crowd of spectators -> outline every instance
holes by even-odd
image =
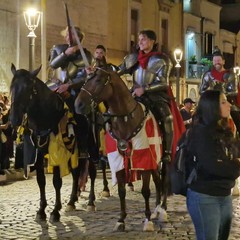
[[[14,147],[13,130],[9,122],[9,113],[10,105],[8,96],[5,94],[1,94],[0,92],[0,174],[4,175],[8,170],[10,167],[10,159],[14,157]]]

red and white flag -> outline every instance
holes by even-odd
[[[128,146],[129,146],[126,152],[126,156],[120,154],[117,147],[117,140],[112,137],[108,131],[105,136],[106,150],[110,167],[112,174],[112,183],[114,186],[117,182],[116,176],[116,172],[117,172],[125,168],[127,177],[130,169],[131,171],[131,176],[136,176],[133,171],[138,170],[147,170],[156,169],[159,161],[161,160],[162,152],[162,141],[160,133],[159,127],[152,113],[149,111],[142,128],[137,135],[130,140]],[[137,180],[136,177],[135,179],[131,179],[131,181]]]

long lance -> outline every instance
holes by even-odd
[[[71,26],[72,26],[72,30],[77,43],[77,44],[82,56],[84,64],[85,64],[85,67],[89,67],[90,65],[87,58],[81,43],[76,31],[76,30],[73,23],[71,19],[69,18]]]
[[[68,30],[69,40],[70,46],[73,46],[73,40],[71,30],[70,20],[69,15],[67,4],[63,1],[64,6],[66,14],[67,24]]]
[[[72,46],[73,42],[72,35],[72,31],[74,35],[76,41],[82,57],[83,59],[83,61],[85,65],[85,67],[89,67],[90,65],[87,58],[81,43],[77,34],[76,30],[74,26],[75,26],[72,21],[69,15],[68,11],[67,4],[63,1],[66,12],[67,22],[68,26],[69,36],[70,46]]]

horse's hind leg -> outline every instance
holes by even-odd
[[[126,199],[125,201],[126,193],[126,183],[125,185],[126,176],[125,169],[118,171],[116,174],[118,185],[118,194],[120,198],[120,206],[121,210],[120,217],[113,230],[114,231],[124,231],[125,229],[125,223],[124,221],[127,215],[126,210]]]
[[[85,191],[87,182],[88,181],[89,167],[89,159],[87,158],[83,159],[81,159],[81,163],[79,179],[78,184],[78,196],[80,196],[81,192],[84,191]]]
[[[162,209],[161,202],[162,184],[160,177],[159,171],[157,170],[153,170],[152,173],[152,177],[155,185],[156,193],[156,207],[154,211],[151,216],[151,220],[158,219],[161,221],[167,221],[167,214],[165,209],[163,207]]]
[[[89,201],[87,206],[87,210],[90,211],[94,211],[96,210],[95,205],[94,203],[96,198],[95,197],[95,186],[96,172],[96,168],[94,164],[90,159],[89,162],[89,174],[91,182],[90,188]]]
[[[61,200],[61,195],[62,179],[60,175],[60,171],[59,167],[54,167],[53,170],[53,183],[55,190],[56,199],[55,200],[55,205],[53,210],[50,215],[50,221],[53,222],[58,222],[60,219],[60,215],[59,211],[60,211],[62,207]]]
[[[153,177],[154,182],[157,180],[157,184],[155,183],[157,195],[157,197],[159,196],[159,200],[158,197],[156,200],[156,207],[151,217],[151,219],[158,219],[162,222],[167,222],[168,220],[167,211],[166,213],[167,207],[167,201],[169,186],[170,182],[169,181],[169,171],[170,163],[164,162],[161,164],[161,168],[160,170],[161,174],[160,189],[158,186],[158,177],[154,177],[155,176],[159,175],[154,171],[152,175]],[[161,205],[161,203],[161,195],[163,195],[163,200]],[[160,193],[158,196],[158,188],[160,192]]]
[[[170,181],[169,176],[170,163],[168,162],[163,162],[162,165],[162,179],[163,199],[161,207],[166,210],[167,210],[167,199],[169,192]]]
[[[36,220],[39,221],[44,221],[46,220],[46,216],[45,209],[47,205],[45,189],[46,185],[46,180],[44,172],[44,170],[43,157],[41,160],[41,158],[39,159],[40,156],[39,155],[37,161],[35,165],[36,169],[36,177],[40,192],[40,207],[38,211],[37,210]]]
[[[161,182],[160,175],[158,170],[152,170],[152,176],[155,187],[156,193],[156,206],[160,205],[161,201]]]
[[[132,191],[134,191],[134,186],[132,182],[130,180],[127,185],[129,190]]]

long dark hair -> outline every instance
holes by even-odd
[[[218,121],[221,119],[220,108],[220,96],[221,92],[220,91],[212,90],[207,90],[201,95],[196,112],[195,118],[198,122],[199,123],[205,125],[217,125]]]
[[[231,154],[233,158],[239,157],[239,151],[240,143],[233,137],[233,133],[227,118],[221,118],[220,102],[220,98],[221,92],[216,90],[207,90],[201,95],[197,109],[195,115],[193,119],[193,128],[195,124],[196,125],[201,124],[206,126],[210,126],[213,131],[213,137],[223,148],[227,148],[229,150],[229,154]]]

